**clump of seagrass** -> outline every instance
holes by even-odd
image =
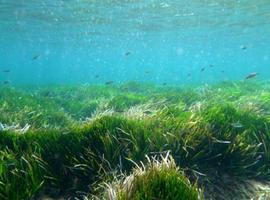
[[[94,112],[92,113],[91,117],[87,118],[86,117],[86,122],[96,121],[94,120],[99,119],[103,117],[104,116],[111,116],[115,113],[114,109],[110,108],[109,108],[108,104],[108,100],[107,100],[103,98],[102,98],[97,101],[98,106]]]
[[[202,199],[202,193],[198,190],[196,186],[191,184],[184,174],[176,165],[172,157],[168,153],[165,157],[161,156],[159,160],[157,157],[151,157],[153,158],[146,157],[148,161],[146,165],[141,164],[141,166],[137,165],[132,174],[107,186],[106,191],[104,195],[101,199],[112,200],[139,200],[143,199],[148,200],[152,199],[173,200],[195,200]]]
[[[23,127],[19,127],[21,126],[18,124],[7,125],[5,124],[0,123],[0,131],[12,131],[18,133],[25,133],[29,130],[30,126],[31,125],[27,124]]]
[[[143,118],[156,115],[162,105],[163,103],[164,105],[164,101],[157,102],[155,103],[151,101],[152,102],[150,102],[143,104],[139,104],[131,107],[123,112],[123,116],[127,118],[134,119],[143,119]]]
[[[112,109],[108,109],[104,110],[100,109],[98,109],[92,114],[91,118],[87,118],[86,121],[87,122],[91,122],[101,118],[105,116],[111,116],[116,112]]]

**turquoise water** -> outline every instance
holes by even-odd
[[[0,84],[11,85],[36,84],[103,84],[109,81],[120,83],[133,80],[141,82],[177,84],[209,83],[230,80],[234,81],[243,80],[249,73],[258,72],[257,80],[268,80],[270,76],[270,0],[173,0],[168,1],[148,0],[58,0],[0,0]]]

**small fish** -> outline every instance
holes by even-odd
[[[99,75],[95,75],[95,78],[99,78],[100,76]]]
[[[132,53],[130,52],[126,52],[125,55],[126,56],[130,55]]]
[[[168,84],[165,82],[161,85],[166,86]]]
[[[203,67],[202,69],[201,67],[201,72],[205,71],[205,67]]]
[[[225,73],[225,71],[223,70],[220,72]]]
[[[187,76],[190,77],[191,77],[191,73],[188,73]]]
[[[114,83],[114,81],[109,81],[105,82],[106,85],[110,85]]]
[[[210,63],[209,67],[212,68],[215,66],[211,64]]]
[[[237,122],[231,123],[231,127],[232,126],[235,128],[242,128],[243,126],[239,121]]]
[[[41,55],[37,55],[33,56],[32,60],[37,60],[40,56]]]
[[[4,73],[9,73],[11,71],[8,69],[4,70],[1,71]]]
[[[145,110],[143,113],[147,115],[153,114],[152,113],[152,112],[148,110]]]
[[[257,72],[252,72],[254,73],[250,73],[248,76],[247,75],[245,79],[248,80],[246,79],[251,79],[256,77],[258,74]]]
[[[146,69],[145,74],[149,74],[150,72],[151,71],[147,70]]]
[[[243,50],[246,50],[247,48],[247,46],[243,45],[242,45],[239,47]]]
[[[7,80],[2,83],[5,85],[7,85],[11,83],[11,82]]]

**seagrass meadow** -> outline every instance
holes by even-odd
[[[224,82],[210,85],[192,86],[155,85],[130,82],[119,85],[100,85],[24,87],[1,86],[0,108],[0,200],[66,199],[152,200],[156,199],[173,200],[222,199],[270,199],[270,83],[266,82],[252,81]]]

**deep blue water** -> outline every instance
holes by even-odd
[[[94,83],[103,84],[107,81],[123,82],[133,80],[142,82],[179,84],[208,83],[229,80],[243,80],[249,73],[258,72],[256,79],[268,80],[270,76],[270,0],[166,0],[162,1],[156,0],[52,0],[0,0],[0,78],[1,84],[7,80],[9,85],[31,84],[35,85],[44,84],[61,84]],[[2,72],[7,69],[11,72]]]

